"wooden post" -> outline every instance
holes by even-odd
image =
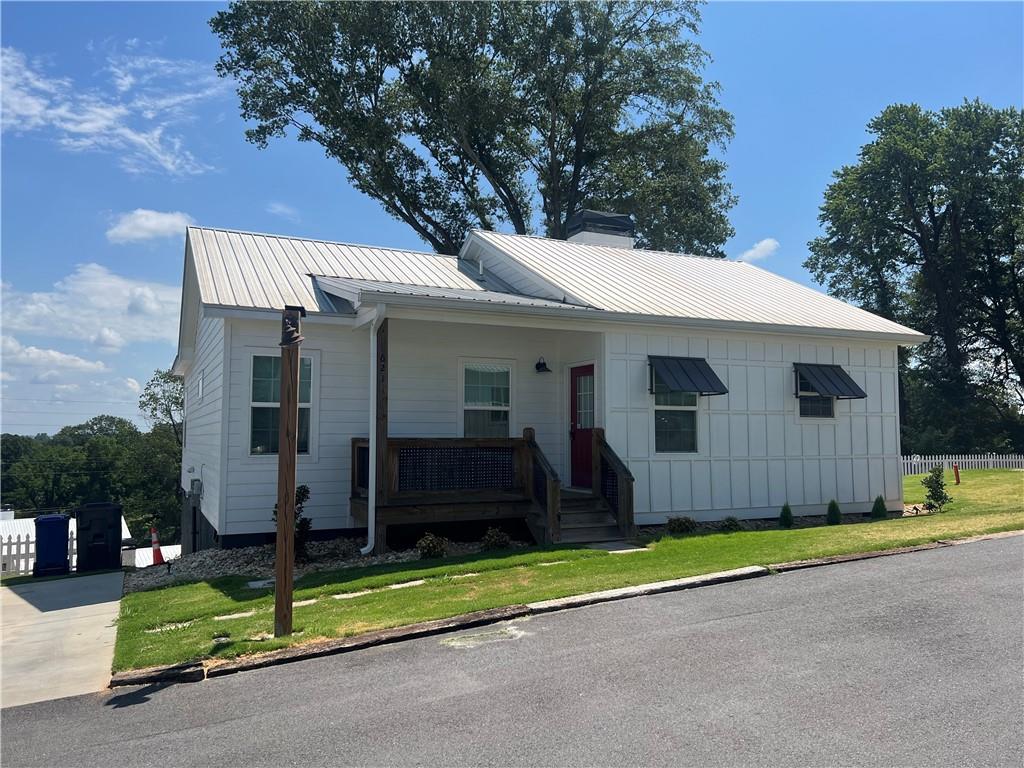
[[[596,497],[601,497],[601,447],[604,440],[604,432],[603,428],[594,427],[592,431],[592,453],[591,460],[592,482],[592,494]]]
[[[295,507],[300,355],[301,341],[301,317],[305,315],[304,308],[286,306],[282,314],[280,402],[279,408],[278,483],[275,567],[275,638],[292,634],[292,612],[294,561]]]
[[[376,455],[367,457],[376,464],[375,516],[377,506],[386,504],[394,486],[397,486],[397,469],[390,466],[388,440],[388,318],[384,318],[377,329],[376,360],[376,407],[375,420],[376,442]],[[380,525],[378,515],[378,522],[375,528],[374,554],[382,554],[386,549],[386,526]]]

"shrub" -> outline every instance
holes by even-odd
[[[721,525],[721,530],[728,532],[732,532],[744,530],[742,523],[734,516],[729,516],[722,520]]]
[[[926,506],[937,511],[941,512],[943,507],[953,501],[946,491],[943,467],[939,466],[933,468],[921,482],[926,489]]]
[[[307,544],[312,526],[312,521],[304,516],[304,503],[310,498],[310,491],[307,485],[301,485],[296,488],[295,497],[295,519],[294,550],[296,560],[305,560],[307,556]],[[276,527],[278,508],[276,503],[273,510],[272,518]]]
[[[511,544],[511,537],[504,531],[495,527],[489,527],[485,533],[481,541],[482,550],[494,550],[507,549]]]
[[[446,538],[427,532],[416,542],[416,548],[419,552],[422,558],[426,559],[443,558],[447,553],[449,543]]]
[[[842,520],[841,510],[836,500],[831,499],[828,505],[826,515],[826,524],[831,525],[836,525],[841,524]]]
[[[783,528],[790,528],[794,525],[793,513],[787,501],[782,507],[779,518],[779,526]]]
[[[885,501],[882,495],[878,495],[874,501],[870,514],[871,519],[886,519],[888,516],[888,512]]]
[[[697,523],[693,518],[685,516],[667,518],[666,529],[669,534],[674,536],[692,534],[697,530]]]

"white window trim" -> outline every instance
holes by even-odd
[[[693,406],[681,405],[660,405],[656,403],[656,396],[653,392],[650,396],[653,406],[651,410],[651,439],[653,447],[652,454],[659,457],[668,456],[677,456],[692,457],[701,453],[700,448],[700,419],[698,414],[701,395],[696,393],[688,393],[697,395]],[[685,411],[693,411],[694,415],[694,441],[695,447],[693,451],[658,451],[656,434],[657,414],[658,410]]]
[[[280,356],[281,351],[279,347],[248,348],[248,353],[245,386],[245,431],[242,437],[244,442],[243,453],[249,463],[260,464],[277,461],[278,454],[255,454],[251,452],[252,440],[252,408],[257,407],[277,407],[278,403],[265,403],[252,400],[252,383],[254,358],[258,356]],[[300,357],[311,359],[311,391],[309,404],[300,404],[300,408],[310,408],[310,449],[308,453],[297,453],[297,463],[316,463],[318,459],[319,440],[320,350],[301,348]]]
[[[458,396],[458,417],[457,432],[460,437],[465,437],[465,411],[470,410],[480,410],[484,411],[507,410],[509,414],[509,437],[514,437],[517,433],[516,416],[515,412],[516,402],[516,385],[517,377],[515,360],[509,359],[491,358],[459,357]],[[509,406],[467,406],[465,402],[465,372],[467,367],[474,364],[501,366],[509,368]]]

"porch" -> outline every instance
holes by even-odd
[[[524,521],[539,544],[606,541],[628,537],[633,531],[633,476],[605,440],[603,429],[595,428],[592,435],[593,479],[590,489],[563,488],[561,479],[537,443],[534,429],[527,427],[520,438],[387,438],[382,464],[377,469],[375,552],[385,550],[388,525],[400,525],[517,519]],[[368,512],[370,447],[368,438],[352,438],[351,510],[355,522],[366,526]]]
[[[599,333],[384,317],[371,331],[373,435],[351,439],[350,511],[354,522],[373,529],[375,550],[385,548],[388,526],[514,519],[523,520],[539,543],[603,541],[625,537],[633,528],[633,478],[595,423],[600,417],[599,387],[595,369],[602,343]],[[368,509],[376,509],[370,526]]]

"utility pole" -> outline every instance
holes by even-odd
[[[282,314],[280,399],[279,408],[278,482],[275,575],[275,638],[292,634],[292,616],[297,443],[300,357],[301,341],[301,317],[306,316],[303,307],[286,306]]]

